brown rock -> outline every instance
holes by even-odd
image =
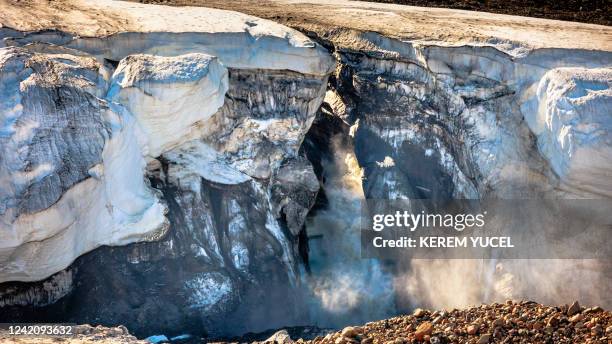
[[[475,335],[478,331],[478,326],[474,325],[469,325],[466,330],[466,332],[470,335]]]
[[[418,308],[414,310],[413,315],[418,318],[423,317],[425,314],[426,316],[426,311],[420,308]]]
[[[579,301],[576,301],[570,305],[567,311],[567,315],[570,316],[572,316],[576,314],[581,312],[581,307],[578,302]]]
[[[373,339],[368,337],[366,337],[362,339],[360,343],[363,344],[371,344],[373,343]]]
[[[543,328],[544,326],[543,322],[537,321],[532,324],[532,328],[535,330],[539,330]]]
[[[587,313],[593,313],[602,312],[603,310],[602,308],[598,306],[593,306],[595,307],[590,308],[585,311]]]
[[[418,340],[423,340],[425,336],[430,335],[433,331],[433,325],[429,322],[424,322],[418,326],[415,332],[415,338]]]
[[[478,341],[477,344],[485,344],[489,343],[491,336],[489,334],[485,334],[481,336]]]
[[[584,317],[580,314],[577,314],[573,316],[568,320],[572,323],[576,323],[582,321]]]
[[[601,334],[603,331],[602,327],[598,325],[597,325],[591,329],[593,335],[597,335],[595,336],[601,335]]]
[[[341,333],[343,337],[352,338],[356,337],[359,333],[359,331],[357,328],[353,327],[345,327],[342,331]]]

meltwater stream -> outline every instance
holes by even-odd
[[[309,237],[311,274],[304,277],[310,291],[309,312],[314,325],[322,327],[339,327],[350,324],[358,324],[377,319],[381,319],[396,314],[394,302],[393,276],[385,270],[379,261],[371,259],[360,259],[360,205],[364,197],[361,184],[362,173],[353,153],[341,146],[338,140],[332,140],[333,161],[324,161],[324,183],[323,188],[328,201],[327,207],[319,211],[307,222],[306,226]]]

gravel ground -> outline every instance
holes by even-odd
[[[525,343],[534,344],[588,344],[593,343],[612,344],[612,312],[603,310],[599,307],[582,308],[577,301],[570,305],[548,306],[529,301],[518,302],[508,301],[502,304],[496,303],[460,310],[456,309],[441,311],[417,309],[411,314],[368,323],[362,326],[350,326],[336,332],[310,327],[299,327],[278,331],[265,341],[257,342],[257,337],[264,338],[253,334],[225,341],[214,340],[215,343],[245,343],[243,342],[290,344],[408,344],[412,343],[449,344]],[[124,327],[107,328],[100,326],[78,325],[75,329],[76,335],[69,337],[19,337],[0,331],[0,344],[52,344],[56,343],[73,344],[105,343],[114,344],[142,344],[147,343],[130,335]],[[291,339],[305,334],[312,338],[316,333],[320,334],[311,340]],[[209,341],[193,339],[186,341],[178,341],[175,343],[205,343]]]
[[[484,305],[463,310],[433,311],[418,309],[411,315],[406,315],[380,321],[368,323],[363,326],[345,328],[341,331],[318,337],[310,341],[298,340],[297,343],[372,344],[439,343],[476,343],[480,344],[491,343],[579,343],[584,344],[593,343],[612,344],[612,313],[599,307],[583,308],[576,302],[570,305],[551,307],[532,302],[519,302],[507,301],[507,303]]]
[[[612,26],[612,7],[609,0],[538,0],[534,1],[518,0],[407,0],[368,0],[374,2],[399,4],[417,6],[449,8],[467,10],[533,17],[551,19],[580,22]]]

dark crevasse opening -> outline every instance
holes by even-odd
[[[429,199],[434,208],[452,199],[507,198],[544,198],[547,186],[537,182],[550,176],[549,168],[540,155],[534,135],[527,127],[519,102],[517,85],[482,77],[477,70],[454,70],[439,74],[416,62],[336,49],[328,42],[320,42],[334,53],[339,65],[330,82],[325,101],[301,148],[313,164],[322,186],[306,225],[309,240],[311,273],[306,281],[311,295],[311,318],[322,327],[336,327],[369,321],[411,311],[416,307],[450,308],[523,297],[534,298],[540,302],[555,302],[570,295],[587,295],[589,299],[610,302],[599,287],[585,294],[566,272],[573,267],[578,274],[595,285],[606,283],[602,274],[609,269],[604,262],[556,261],[534,260],[527,269],[520,260],[476,259],[412,259],[408,256],[389,261],[360,258],[358,218],[361,210],[359,199]],[[555,286],[562,281],[573,286],[563,291]],[[491,172],[488,160],[505,172]],[[533,293],[535,286],[545,286],[541,291]],[[504,65],[513,63],[500,57]],[[477,57],[481,52],[471,51]],[[550,280],[544,278],[550,272]]]

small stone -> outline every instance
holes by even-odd
[[[556,317],[558,316],[553,316],[551,317],[550,317],[547,323],[547,326],[552,327],[556,327],[558,325],[559,321],[560,320]]]
[[[496,319],[492,322],[493,327],[500,327],[504,325],[504,320],[500,318]]]
[[[612,325],[607,327],[605,333],[606,331],[606,335],[612,334]]]
[[[597,335],[597,336],[601,334],[603,330],[601,326],[597,325],[591,329],[591,331],[593,335]]]
[[[395,339],[394,343],[397,344],[402,344],[407,343],[407,340],[403,337],[399,337]]]
[[[362,339],[360,343],[363,344],[371,344],[373,343],[373,339],[369,337],[366,337]]]
[[[429,343],[432,344],[442,344],[442,340],[438,337],[434,336],[429,339]]]
[[[294,343],[294,342],[289,335],[289,333],[285,330],[280,330],[275,333],[265,341],[268,342],[280,344],[290,344]],[[341,343],[336,343],[339,344]]]
[[[491,336],[489,334],[485,334],[481,336],[478,341],[477,344],[485,344],[489,343]]]
[[[358,329],[357,329],[354,327],[345,327],[342,331],[341,333],[343,337],[352,338],[356,337],[359,333]]]
[[[572,323],[576,323],[582,321],[584,317],[580,314],[577,314],[573,316],[568,320]]]
[[[603,310],[602,308],[598,306],[594,306],[594,307],[588,309],[584,312],[591,313],[595,313],[602,312]]]
[[[545,325],[541,322],[537,321],[532,324],[532,328],[535,330],[539,330],[543,328],[544,326]]]
[[[570,305],[567,311],[567,315],[570,316],[572,316],[576,314],[581,312],[581,307],[578,302],[579,301],[576,301]]]
[[[433,326],[430,322],[427,322],[420,324],[417,328],[415,332],[415,338],[418,340],[423,340],[426,335],[430,335],[433,331]]]
[[[426,311],[420,308],[418,308],[414,310],[413,315],[418,318],[423,317],[426,313]]]
[[[466,330],[469,335],[475,335],[478,331],[478,326],[474,325],[469,325]]]

